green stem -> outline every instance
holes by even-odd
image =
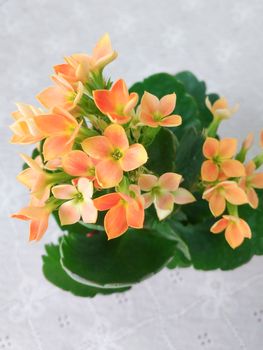
[[[218,128],[220,124],[221,120],[220,118],[214,118],[212,122],[208,128],[207,128],[206,132],[206,136],[209,137],[215,137],[217,133]]]
[[[255,164],[256,168],[259,168],[263,163],[263,153],[260,154],[256,156],[252,159]]]
[[[227,208],[229,215],[237,217],[239,216],[238,213],[238,206],[232,204],[228,202],[227,203]]]

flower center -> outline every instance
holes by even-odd
[[[119,149],[115,149],[111,155],[114,160],[120,160],[118,159],[122,158],[123,154]]]
[[[84,200],[83,194],[79,192],[78,193],[74,195],[75,200],[78,202],[80,202]]]
[[[116,107],[115,111],[117,115],[123,115],[124,113],[124,105],[120,104],[119,103]]]
[[[215,156],[214,158],[213,156],[213,161],[216,165],[220,166],[221,164],[221,160],[219,156]]]
[[[161,121],[163,117],[159,112],[156,112],[153,114],[153,118],[155,122],[160,122]]]

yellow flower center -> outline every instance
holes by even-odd
[[[84,200],[83,194],[79,192],[78,193],[74,195],[74,199],[78,202],[80,202]]]
[[[123,154],[117,147],[112,153],[111,155],[114,160],[118,160],[122,158],[123,156]]]
[[[122,104],[118,104],[116,107],[115,111],[117,115],[123,115],[124,113],[124,105]]]
[[[163,117],[159,112],[155,112],[153,115],[153,120],[156,122],[160,122],[161,121]]]

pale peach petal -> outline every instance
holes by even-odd
[[[153,201],[153,197],[151,193],[146,193],[142,195],[144,199],[144,208],[146,209],[152,205]]]
[[[41,104],[46,108],[51,110],[56,106],[62,106],[66,107],[70,104],[61,90],[61,88],[57,86],[53,86],[45,89],[36,96],[36,97]]]
[[[111,91],[111,98],[113,99],[115,106],[118,104],[125,106],[128,102],[129,100],[129,94],[127,86],[124,80],[123,79],[119,79],[113,84],[110,91]]]
[[[41,220],[32,220],[30,226],[30,230],[29,241],[35,240],[38,241],[42,238],[46,231],[48,227],[48,222],[49,216],[47,215],[43,217],[42,216]]]
[[[96,105],[102,113],[107,114],[113,112],[115,107],[114,102],[112,98],[109,90],[95,90],[94,92],[93,90],[93,95],[94,101]]]
[[[210,159],[218,155],[219,149],[219,142],[218,140],[214,138],[208,137],[205,141],[203,147],[203,153],[206,158]]]
[[[77,194],[77,190],[76,190],[75,186],[67,184],[63,185],[58,185],[53,187],[52,190],[52,194],[53,194],[55,198],[62,199],[71,199]]]
[[[92,198],[93,194],[93,186],[92,181],[91,181],[86,178],[83,178],[83,177],[78,180],[77,187],[79,192],[82,193],[83,196],[85,201],[91,198]]]
[[[226,200],[230,203],[236,205],[241,205],[247,203],[248,203],[247,195],[246,194],[237,184],[232,184],[234,185],[230,185],[224,186],[224,195]]]
[[[62,134],[68,131],[71,126],[73,126],[73,127],[77,125],[76,121],[70,123],[68,119],[61,115],[55,114],[51,114],[47,115],[40,115],[35,117],[34,119],[37,126],[46,136],[53,135],[58,135],[62,133]]]
[[[211,232],[215,234],[216,234],[220,233],[225,230],[228,224],[229,220],[228,220],[224,218],[221,219],[214,224],[210,229]]]
[[[174,206],[174,197],[172,193],[168,192],[164,192],[156,196],[155,203],[158,208],[164,210],[168,210],[172,211]]]
[[[118,185],[122,179],[123,175],[123,171],[120,166],[119,162],[116,161],[112,159],[107,159],[103,160],[97,165],[95,170],[96,176],[98,182],[102,188],[110,188]]]
[[[164,189],[168,191],[175,191],[177,190],[182,179],[182,177],[181,175],[176,173],[168,172],[169,173],[164,173],[164,174],[160,176],[158,183],[162,189]]]
[[[121,198],[119,193],[109,193],[111,194],[107,194],[94,199],[93,201],[96,208],[101,211],[107,210],[118,204]]]
[[[224,160],[221,165],[221,171],[228,177],[238,177],[245,176],[246,174],[244,165],[239,161],[234,159],[226,159],[228,160]]]
[[[215,217],[219,216],[224,212],[226,207],[226,203],[224,197],[220,194],[216,192],[211,196],[211,197],[209,201],[209,207],[211,212]]]
[[[153,187],[157,185],[158,179],[155,175],[147,174],[141,174],[138,181],[138,185],[140,186],[141,190],[146,191],[150,191]]]
[[[226,229],[225,232],[225,237],[229,245],[234,249],[241,245],[244,240],[244,237],[239,227],[236,223],[230,223]]]
[[[78,150],[74,150],[65,155],[62,160],[62,166],[65,172],[70,175],[73,176],[88,176],[93,177],[95,173],[95,168],[92,160],[85,152]]]
[[[201,176],[203,181],[207,181],[211,182],[216,181],[219,175],[219,169],[218,167],[212,160],[208,159],[202,163],[201,172]]]
[[[256,191],[252,188],[248,188],[246,192],[248,200],[249,203],[252,208],[256,209],[258,207],[259,201]]]
[[[63,135],[61,136],[51,136],[45,140],[43,147],[43,153],[45,160],[49,160],[56,159],[56,158],[64,156],[64,155],[72,150],[73,142],[69,142],[70,140],[70,136],[67,136]]]
[[[109,63],[117,57],[117,53],[112,49],[110,38],[107,32],[98,42],[93,50],[93,54],[92,56],[95,61],[96,67],[98,68],[102,68],[107,64]]]
[[[103,136],[93,136],[95,137],[90,137],[84,140],[81,145],[84,151],[93,158],[98,159],[108,158],[113,150],[113,148],[110,142],[107,137]]]
[[[141,108],[142,112],[149,114],[153,114],[155,112],[159,111],[159,109],[160,103],[158,98],[152,94],[146,91],[145,90],[143,97],[142,95],[141,104]]]
[[[154,205],[156,210],[157,216],[160,221],[164,219],[171,214],[171,213],[173,209],[174,208],[168,209],[162,209],[157,206],[156,201],[154,201]]]
[[[248,162],[245,166],[246,171],[246,175],[252,175],[256,169],[256,165],[255,164],[252,160]]]
[[[176,103],[176,95],[177,94],[173,93],[162,97],[160,100],[159,108],[159,112],[163,115],[161,116],[167,116],[171,114],[174,111]]]
[[[159,123],[159,125],[166,127],[176,127],[182,124],[182,120],[181,116],[177,115],[170,115],[170,116],[163,118]]]
[[[253,133],[249,133],[243,143],[242,146],[243,149],[248,150],[251,148],[253,143],[254,137]]]
[[[131,171],[141,166],[146,163],[148,158],[147,153],[145,149],[142,145],[137,143],[130,146],[128,150],[124,154],[123,158],[120,159],[120,163],[123,170],[126,171]]]
[[[138,98],[139,98],[137,93],[134,92],[129,95],[129,99],[124,108],[124,113],[125,115],[129,114],[132,110],[137,104],[138,102]]]
[[[213,107],[212,105],[213,112],[214,112],[219,109],[227,109],[228,107],[228,103],[226,99],[227,98],[222,97],[220,98],[214,102]]]
[[[79,221],[81,216],[80,210],[79,206],[75,203],[75,200],[71,200],[62,204],[59,209],[59,216],[61,225],[68,225],[73,224]]]
[[[104,226],[108,237],[108,239],[113,239],[118,237],[127,231],[128,227],[126,216],[126,212],[125,208],[122,204],[118,204],[110,209],[105,216],[104,222]]]
[[[143,123],[145,125],[156,128],[157,127],[159,126],[159,123],[155,121],[154,120],[153,115],[145,112],[143,111],[141,111],[140,115],[140,119],[141,123]]]
[[[125,124],[131,120],[131,116],[126,116],[122,114],[120,115],[114,112],[112,112],[107,114],[108,118],[114,123],[123,124]]]
[[[221,140],[220,139],[219,148],[219,156],[224,159],[227,159],[232,157],[235,155],[237,148],[237,139],[233,138],[225,138]]]
[[[238,224],[242,233],[244,237],[249,238],[251,238],[252,234],[251,230],[249,226],[245,220],[241,219],[239,219]]]
[[[193,196],[191,192],[185,189],[180,187],[173,193],[174,195],[174,202],[177,204],[181,205],[191,203],[196,201],[195,197]]]
[[[98,214],[98,212],[94,205],[92,200],[87,200],[80,204],[80,211],[83,222],[88,223],[96,223]]]
[[[262,189],[263,187],[263,173],[258,173],[253,175],[252,174],[250,182],[253,187],[258,189]]]
[[[127,136],[123,127],[117,124],[115,124],[107,127],[104,132],[104,136],[108,139],[114,148],[117,148],[123,151],[124,151],[129,148],[129,144]]]
[[[127,223],[129,227],[137,228],[138,229],[143,227],[145,213],[144,212],[144,207],[140,201],[132,198],[131,199],[126,207],[126,213]]]

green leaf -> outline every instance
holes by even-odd
[[[175,169],[175,161],[177,144],[178,142],[175,136],[169,129],[165,128],[161,128],[161,129],[151,144],[147,149],[149,159],[146,165],[148,169],[160,175],[166,172],[173,172]]]
[[[78,281],[84,281],[90,285],[106,288],[113,288],[129,286],[139,282],[157,272],[167,264],[174,255],[176,246],[176,242],[163,238],[158,231],[146,229],[136,230],[130,229],[125,234],[118,238],[108,241],[105,233],[99,232],[89,237],[79,233],[71,233],[63,237],[60,248],[62,258],[61,261],[64,269],[72,278]]]
[[[223,270],[228,270],[233,269],[242,265],[249,261],[254,255],[263,255],[263,191],[259,191],[260,203],[258,209],[254,210],[247,205],[240,207],[240,217],[247,221],[251,228],[252,232],[252,239],[245,239],[244,243],[239,247],[235,249],[231,248],[226,241],[223,233],[214,235],[210,232],[210,228],[216,220],[216,219],[207,220],[194,225],[190,224],[183,225],[182,223],[174,222],[172,224],[173,229],[177,232],[188,246],[193,266],[197,269],[207,270],[211,270],[219,268]]]
[[[64,290],[69,291],[73,294],[78,296],[87,297],[92,297],[99,293],[102,294],[110,294],[114,292],[122,292],[127,290],[130,288],[114,289],[109,289],[97,288],[79,283],[72,279],[70,277],[63,269],[60,263],[59,246],[51,244],[46,246],[46,255],[42,256],[43,262],[43,272],[45,276],[51,283]]]

